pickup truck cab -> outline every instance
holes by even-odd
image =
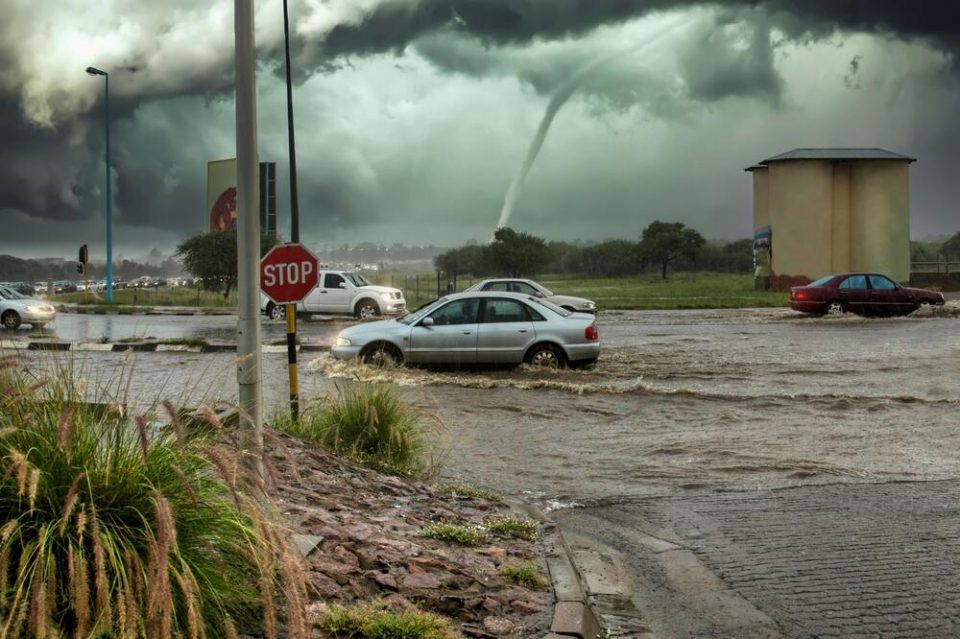
[[[373,285],[356,271],[330,270],[320,270],[318,286],[307,295],[296,307],[298,314],[352,315],[360,319],[368,319],[382,315],[400,315],[405,313],[406,307],[403,291],[395,288]],[[285,305],[277,305],[261,293],[261,309],[269,319],[282,319],[285,315]]]

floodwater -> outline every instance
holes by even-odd
[[[706,489],[750,489],[825,482],[944,478],[960,476],[960,412],[960,319],[949,317],[876,319],[803,317],[784,310],[603,313],[598,320],[604,349],[596,369],[588,371],[543,371],[531,369],[462,372],[375,368],[333,360],[329,355],[302,356],[301,395],[308,403],[356,382],[395,382],[409,399],[445,424],[446,474],[550,507]],[[104,386],[143,407],[161,397],[183,405],[236,397],[235,354],[112,353],[72,353],[71,360],[93,387]],[[286,354],[264,354],[263,373],[267,411],[282,410],[286,400]],[[145,329],[155,335],[167,329],[151,324]]]

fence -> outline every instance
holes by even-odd
[[[936,261],[916,261],[911,263],[911,272],[918,273],[940,273],[947,274],[960,272],[960,261],[953,261],[938,258]]]
[[[444,273],[408,275],[383,273],[370,278],[376,280],[377,284],[401,289],[404,293],[408,309],[415,309],[447,293],[448,287],[453,284],[453,291],[462,291],[471,286],[479,280],[473,277],[447,277]]]

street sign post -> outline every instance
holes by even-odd
[[[309,294],[319,283],[319,262],[313,253],[301,245],[296,243],[275,246],[261,259],[260,272],[261,290],[276,304],[286,304],[287,345],[288,351],[289,392],[292,418],[297,421],[299,414],[297,357],[296,348],[296,304]]]

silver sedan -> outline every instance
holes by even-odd
[[[534,280],[526,279],[504,278],[483,280],[468,288],[463,292],[484,291],[503,291],[520,293],[545,299],[554,304],[571,311],[596,314],[597,306],[595,302],[589,299],[557,294]]]
[[[332,350],[333,355],[340,360],[357,358],[373,363],[391,360],[396,363],[455,364],[529,364],[549,367],[586,366],[596,362],[601,347],[595,317],[589,314],[571,312],[543,299],[527,295],[501,292],[473,292],[448,295],[402,318],[362,324],[341,331]]]
[[[29,324],[36,329],[42,328],[46,324],[54,320],[56,313],[54,307],[48,303],[27,297],[8,287],[0,286],[0,325],[8,329],[16,329],[23,323]]]

